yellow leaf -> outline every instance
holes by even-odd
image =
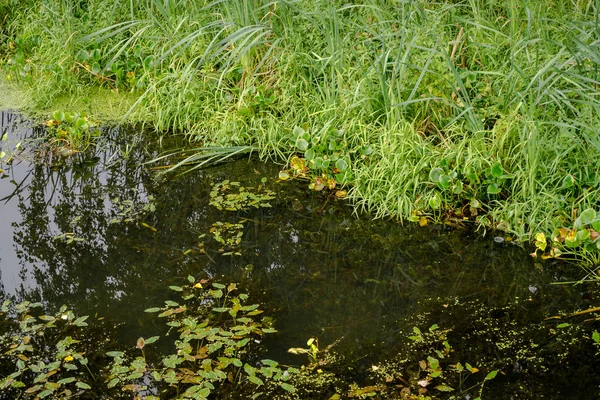
[[[420,218],[419,219],[419,225],[422,227],[427,226],[428,222],[426,217],[422,217]]]
[[[536,235],[536,241],[543,242],[547,241],[546,240],[544,233],[541,232]]]
[[[65,357],[64,360],[64,361],[68,362],[73,361],[74,358],[70,355],[69,355]]]

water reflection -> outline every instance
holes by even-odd
[[[64,161],[27,143],[11,164],[2,164],[6,178],[0,180],[1,222],[0,264],[4,296],[43,301],[51,309],[67,304],[79,314],[99,314],[123,323],[123,340],[133,341],[142,330],[147,337],[159,331],[163,323],[148,319],[143,309],[162,304],[170,295],[167,285],[180,284],[189,275],[241,283],[256,301],[263,301],[274,316],[282,335],[266,343],[275,358],[293,362],[286,353],[287,348],[302,346],[309,336],[318,336],[324,345],[344,337],[339,346],[359,358],[382,351],[397,339],[398,319],[424,311],[421,301],[428,297],[457,297],[475,299],[492,306],[510,301],[515,297],[542,296],[549,292],[557,302],[569,295],[564,287],[549,287],[550,278],[517,247],[485,239],[465,231],[438,226],[423,228],[352,215],[343,202],[321,193],[307,192],[302,184],[276,182],[278,167],[247,158],[195,173],[159,181],[144,162],[158,155],[162,148],[140,132],[118,128],[105,128],[96,150]],[[268,178],[266,185],[278,194],[270,207],[238,212],[220,211],[209,205],[211,185],[226,179],[239,181],[246,186],[259,186],[263,176]],[[243,222],[242,256],[222,256],[209,232],[213,222]],[[42,130],[17,120],[15,114],[2,113],[2,131],[9,135],[3,146],[44,137]],[[196,249],[200,241],[204,241],[205,255]],[[539,289],[531,294],[530,285]],[[137,140],[138,146],[126,146]]]

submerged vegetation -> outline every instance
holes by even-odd
[[[15,305],[6,300],[0,310],[0,367],[2,371],[0,393],[25,399],[66,398],[205,399],[209,398],[298,399],[386,398],[423,400],[446,398],[486,398],[486,387],[501,379],[504,383],[519,378],[519,385],[494,386],[492,398],[507,398],[513,395],[528,397],[540,392],[538,386],[549,384],[539,377],[552,372],[554,385],[551,392],[565,395],[574,383],[567,370],[556,371],[554,365],[586,364],[591,371],[597,367],[597,351],[592,351],[600,342],[600,334],[584,327],[577,318],[599,311],[591,308],[577,313],[557,315],[527,326],[507,316],[523,306],[539,318],[546,316],[534,311],[540,305],[515,302],[499,309],[492,309],[475,302],[462,303],[457,299],[428,299],[432,311],[411,316],[405,323],[429,324],[432,319],[443,321],[451,329],[442,329],[435,323],[425,330],[415,326],[408,332],[401,332],[396,355],[368,366],[345,358],[334,351],[337,341],[322,349],[317,338],[309,338],[306,348],[289,348],[288,353],[307,356],[309,362],[297,367],[282,364],[274,360],[261,358],[261,343],[266,335],[277,333],[272,320],[257,304],[247,304],[248,295],[240,292],[237,284],[226,285],[190,276],[186,285],[168,287],[180,296],[162,306],[144,310],[166,320],[167,330],[163,336],[139,337],[134,348],[122,351],[113,341],[114,328],[100,318],[78,317],[64,305],[55,314],[44,314],[43,304],[26,302]],[[579,376],[577,385],[587,385],[590,398],[597,394],[592,373],[588,376]],[[169,341],[168,351],[159,356],[153,347],[165,340]],[[103,332],[101,342],[90,338],[99,330]],[[477,364],[472,365],[462,357],[477,357]],[[363,376],[357,380],[357,368]]]
[[[349,3],[337,0],[303,2],[291,0],[143,1],[3,0],[0,4],[0,50],[5,78],[28,87],[30,104],[49,108],[59,96],[82,97],[90,87],[102,86],[116,93],[133,93],[138,101],[125,113],[131,118],[152,122],[159,131],[183,132],[204,146],[254,146],[263,154],[285,159],[298,154],[316,190],[349,184],[348,197],[358,208],[372,210],[377,217],[392,216],[402,219],[451,218],[474,221],[480,228],[498,228],[523,241],[531,241],[541,232],[549,238],[556,229],[572,230],[582,212],[600,205],[599,78],[600,69],[598,0],[544,1],[423,0]],[[592,266],[598,259],[598,247],[566,246],[559,240],[552,243],[555,249],[577,253]]]

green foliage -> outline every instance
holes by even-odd
[[[53,119],[48,120],[44,123],[47,128],[49,136],[51,137],[50,144],[57,147],[68,147],[72,152],[85,151],[92,143],[93,139],[99,136],[100,132],[94,128],[95,124],[90,121],[88,117],[77,113],[73,113],[60,111],[53,112]]]
[[[522,241],[531,241],[535,234],[573,225],[576,218],[571,209],[591,207],[600,202],[600,153],[596,128],[600,123],[597,87],[600,60],[596,52],[598,4],[588,1],[555,2],[551,8],[543,0],[497,2],[471,1],[368,2],[357,4],[339,1],[216,1],[201,4],[152,0],[144,2],[107,1],[79,2],[29,0],[18,7],[12,1],[4,10],[0,51],[6,77],[28,86],[31,103],[47,106],[64,93],[76,97],[97,86],[134,93],[138,100],[126,116],[153,123],[158,130],[184,133],[201,144],[171,168],[205,165],[258,149],[262,156],[289,160],[289,168],[281,176],[307,178],[315,191],[350,184],[348,196],[358,208],[373,211],[376,217],[392,216],[404,219],[430,215],[472,219],[481,227],[502,229]]]
[[[69,335],[69,331],[87,326],[86,316],[77,318],[65,305],[53,315],[35,315],[35,311],[43,306],[39,303],[25,302],[11,307],[9,300],[2,304],[0,315],[3,324],[15,324],[0,336],[0,365],[2,365],[3,377],[0,381],[0,390],[3,394],[14,395],[18,398],[64,398],[92,388],[86,382],[93,378],[87,369],[88,360],[79,349],[79,341]]]
[[[164,356],[157,362],[148,360],[146,353],[148,346],[158,341],[160,337],[138,338],[136,345],[137,356],[129,351],[105,350],[105,356],[99,359],[94,353],[106,348],[87,335],[87,316],[77,317],[65,305],[54,315],[36,315],[35,310],[41,309],[42,304],[25,302],[12,307],[9,301],[4,302],[0,311],[3,333],[0,337],[0,362],[3,372],[0,387],[1,393],[21,398],[64,398],[81,395],[85,391],[93,389],[95,394],[108,393],[109,397],[142,396],[149,399],[170,398],[182,398],[205,399],[229,384],[234,390],[242,390],[248,382],[254,389],[268,384],[272,389],[292,394],[296,390],[291,380],[297,369],[281,366],[278,362],[268,359],[256,361],[256,346],[266,335],[278,332],[272,326],[270,318],[263,316],[258,304],[247,304],[248,294],[238,293],[237,284],[224,285],[203,280],[196,281],[191,275],[187,285],[169,287],[182,298],[179,302],[168,300],[163,307],[148,308],[145,312],[158,313],[158,318],[164,318],[171,332],[177,332],[172,339],[172,352]],[[148,388],[160,389],[160,396],[147,396]],[[94,364],[88,363],[88,354],[94,354]],[[72,334],[82,338],[76,340]],[[100,381],[104,387],[97,386]]]
[[[225,179],[224,181],[214,184],[210,193],[211,198],[209,204],[220,210],[235,211],[239,211],[246,210],[251,207],[257,208],[266,207],[271,207],[269,201],[274,199],[275,193],[262,185],[257,188],[247,187],[241,186],[239,182],[231,182]],[[263,178],[263,184],[266,183],[266,178]]]
[[[188,277],[189,283],[186,287],[174,286],[169,287],[181,295],[182,303],[167,301],[164,307],[148,308],[145,312],[158,313],[158,317],[166,319],[168,326],[180,334],[173,342],[175,352],[162,358],[160,367],[152,367],[146,359],[143,348],[159,339],[155,337],[147,339],[139,338],[136,346],[142,354],[131,358],[123,352],[113,351],[106,354],[113,358],[107,379],[109,388],[120,386],[133,395],[143,393],[151,386],[164,383],[167,390],[178,394],[169,398],[184,398],[205,399],[221,385],[228,383],[239,384],[247,381],[261,387],[268,380],[277,384],[286,391],[295,391],[294,387],[287,382],[290,378],[290,372],[281,368],[277,362],[270,360],[262,360],[257,368],[246,361],[253,342],[261,340],[263,335],[276,332],[263,317],[262,323],[256,320],[263,312],[257,304],[246,304],[248,296],[238,292],[236,284],[225,285],[201,280],[196,282],[193,277]]]
[[[218,221],[212,224],[210,231],[216,241],[223,246],[218,250],[224,255],[242,255],[239,247],[243,234],[244,225],[241,223],[231,223]]]

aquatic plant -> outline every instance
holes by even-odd
[[[90,389],[95,393],[110,393],[111,398],[120,398],[124,395],[150,399],[169,398],[205,399],[212,393],[239,390],[246,381],[257,387],[270,383],[272,389],[293,393],[296,389],[290,382],[291,376],[299,370],[281,366],[275,361],[267,359],[255,360],[257,345],[265,335],[277,332],[272,326],[272,321],[268,316],[257,320],[263,313],[258,304],[246,304],[249,295],[239,292],[236,284],[224,285],[188,277],[188,286],[170,286],[181,298],[181,302],[166,301],[164,307],[149,308],[145,312],[158,314],[158,318],[165,318],[168,326],[179,334],[172,341],[174,351],[156,361],[147,359],[146,352],[148,346],[159,340],[158,336],[138,339],[136,345],[138,355],[109,348],[112,344],[109,339],[97,342],[88,330],[88,316],[78,317],[64,305],[55,315],[35,315],[35,310],[41,309],[42,304],[26,302],[13,306],[7,301],[3,303],[0,313],[4,330],[0,338],[0,363],[3,373],[0,385],[1,393],[22,398],[55,398],[78,397]],[[232,389],[223,388],[229,385]]]
[[[95,125],[87,116],[69,112],[57,111],[52,114],[53,118],[46,121],[44,124],[47,128],[50,137],[49,141],[49,145],[58,148],[62,148],[66,147],[72,152],[85,151],[100,134],[99,130],[95,129]]]
[[[79,3],[30,1],[3,5],[2,66],[7,77],[28,87],[31,102],[46,107],[61,95],[79,96],[96,87],[135,94],[136,101],[126,117],[152,122],[159,131],[184,132],[196,145],[171,167],[197,167],[257,150],[263,156],[289,161],[289,172],[297,171],[315,190],[349,184],[348,197],[357,208],[372,211],[375,216],[417,220],[458,218],[470,220],[484,230],[501,229],[527,244],[540,231],[549,237],[555,229],[572,226],[578,213],[600,202],[599,148],[596,128],[599,124],[597,32],[599,5],[595,1],[558,2],[549,8],[544,0],[489,2],[477,0],[350,4],[340,1],[218,1],[190,4],[152,0],[144,2],[101,1]]]

